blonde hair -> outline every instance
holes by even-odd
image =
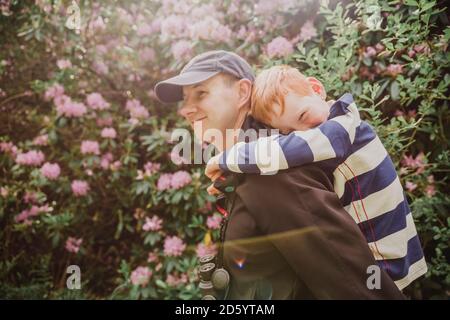
[[[265,123],[270,123],[271,115],[276,115],[274,108],[274,104],[278,104],[281,109],[281,114],[283,114],[285,109],[285,104],[284,97],[289,92],[293,92],[301,96],[305,96],[313,94],[314,92],[307,78],[295,68],[285,65],[277,65],[279,66],[274,66],[259,73],[254,82],[251,100],[251,113],[256,119]]]

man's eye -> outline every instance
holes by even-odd
[[[205,96],[207,92],[205,91],[199,91],[198,93],[198,97],[204,97]]]

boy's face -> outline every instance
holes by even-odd
[[[281,115],[281,107],[277,105],[273,107],[277,115],[272,116],[270,124],[273,127],[279,129],[282,134],[287,134],[293,131],[304,131],[317,126],[327,120],[330,111],[330,107],[327,102],[318,95],[314,94],[307,96],[300,96],[294,93],[290,92],[285,96],[285,106],[284,113]]]

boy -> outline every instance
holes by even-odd
[[[334,189],[344,208],[353,218],[364,235],[378,265],[388,273],[401,290],[427,271],[427,267],[411,213],[394,166],[386,150],[370,125],[360,119],[358,111],[351,95],[347,93],[331,105],[325,101],[326,94],[323,86],[317,79],[304,77],[297,69],[286,66],[275,66],[260,73],[254,83],[251,112],[256,119],[279,130],[282,134],[266,137],[247,143],[241,142],[211,159],[207,164],[206,175],[214,180],[223,172],[250,173],[266,173],[314,162],[322,168],[334,180]],[[263,163],[257,156],[268,149],[275,148],[279,156],[270,158],[268,163]],[[217,191],[210,187],[208,191],[212,193]]]

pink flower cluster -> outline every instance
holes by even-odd
[[[71,188],[74,195],[78,197],[86,195],[90,189],[89,185],[86,181],[78,180],[74,180],[71,184]]]
[[[164,254],[168,256],[180,256],[186,248],[186,244],[179,238],[175,236],[171,236],[173,237],[166,237],[164,243]]]
[[[145,287],[148,283],[152,275],[152,271],[147,267],[139,266],[131,273],[130,280],[133,285]]]
[[[184,273],[179,276],[176,274],[171,274],[167,275],[166,280],[167,285],[174,287],[178,286],[182,284],[186,284],[188,282],[188,278],[186,274],[185,275]]]
[[[110,163],[112,162],[113,158],[113,157],[112,153],[108,152],[109,153],[104,154],[101,159],[100,166],[105,170],[106,170],[110,168]]]
[[[104,100],[103,96],[99,93],[94,92],[94,93],[89,94],[86,98],[86,102],[89,107],[94,110],[104,110],[109,108],[110,106],[110,104]]]
[[[54,180],[58,178],[60,174],[61,171],[59,165],[56,163],[52,164],[52,163],[47,162],[41,167],[40,171],[44,177],[45,177],[50,180]]]
[[[280,58],[284,58],[292,54],[294,50],[293,45],[290,41],[285,38],[281,36],[278,36],[269,43],[266,50],[269,57],[270,58],[274,58],[278,57]]]
[[[212,254],[216,254],[217,252],[217,248],[215,244],[211,244],[207,245],[203,243],[199,243],[196,248],[196,254],[199,258],[206,255]]]
[[[103,130],[101,132],[101,137],[106,138],[115,139],[117,135],[116,130],[114,128],[106,127],[108,128],[103,128]]]
[[[57,61],[57,65],[59,69],[64,69],[73,67],[72,66],[71,61],[66,59],[61,59]]]
[[[222,216],[218,215],[219,214],[214,214],[214,215],[207,218],[207,224],[208,228],[213,229],[219,229],[222,221]]]
[[[57,114],[60,116],[64,116],[69,118],[74,117],[80,117],[84,115],[87,111],[87,110],[86,106],[82,103],[72,101],[71,98],[65,95],[60,96],[62,97],[57,97],[53,100],[56,106]]]
[[[46,89],[44,96],[45,100],[49,101],[56,98],[63,96],[64,92],[64,87],[61,85],[57,83],[56,83]]]
[[[87,140],[83,140],[81,146],[81,153],[84,154],[90,154],[99,155],[100,153],[99,145],[97,141]]]
[[[161,175],[157,183],[157,188],[159,191],[163,191],[169,189],[178,189],[183,187],[191,183],[192,179],[189,173],[185,171],[178,171],[173,174],[167,174],[169,173],[163,174]]]
[[[175,60],[183,61],[187,61],[193,54],[193,50],[191,42],[187,40],[181,40],[174,43],[171,48],[171,52]]]
[[[136,120],[140,119],[144,119],[149,117],[149,113],[147,109],[143,106],[141,105],[140,101],[136,99],[131,99],[133,100],[128,100],[126,104],[126,108],[130,113],[131,120],[132,119],[136,119]]]
[[[29,209],[23,210],[21,213],[15,216],[15,222],[18,223],[25,222],[23,223],[30,225],[32,222],[28,219],[32,217],[40,214],[38,213],[45,212],[49,212],[53,209],[50,207],[46,204],[47,205],[39,206],[34,205]]]
[[[66,239],[65,247],[67,251],[72,253],[76,253],[78,252],[83,241],[83,239],[81,238],[68,237],[67,241]]]
[[[17,154],[15,161],[19,164],[21,165],[34,166],[40,166],[45,159],[45,155],[40,151],[32,150],[25,153],[21,153]]]
[[[393,77],[395,77],[403,72],[403,65],[399,64],[391,64],[387,66],[386,71],[387,74]]]
[[[4,153],[12,155],[14,157],[16,157],[18,150],[18,148],[11,142],[1,142],[0,145],[0,151],[4,152]]]
[[[401,163],[405,166],[413,169],[417,169],[416,173],[420,174],[421,173],[425,170],[425,165],[424,160],[425,156],[424,156],[423,152],[421,152],[415,157],[411,156],[413,155],[407,156],[405,155]]]
[[[307,41],[317,36],[317,31],[315,27],[314,26],[313,21],[309,20],[305,22],[301,28],[299,36],[299,40],[302,41]]]
[[[151,218],[146,217],[146,221],[142,228],[145,231],[157,231],[161,229],[162,227],[163,220],[161,219],[156,215],[155,215]]]
[[[34,138],[33,143],[33,145],[41,146],[45,146],[48,145],[48,136],[47,134],[43,134],[43,135],[38,136]]]
[[[110,126],[112,125],[113,121],[112,117],[105,117],[103,118],[98,118],[96,119],[96,123],[99,127]]]

